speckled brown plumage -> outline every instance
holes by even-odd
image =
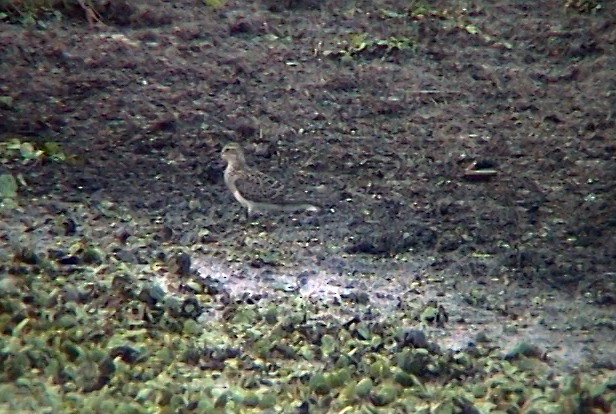
[[[247,165],[243,151],[240,145],[236,143],[229,143],[222,149],[221,157],[228,163],[224,173],[225,184],[238,202],[247,209],[249,215],[276,210],[285,211],[319,211],[318,207],[309,203],[294,202],[285,198],[288,194],[284,186],[277,180]]]

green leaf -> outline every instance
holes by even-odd
[[[51,160],[56,161],[63,161],[66,159],[66,155],[62,151],[60,146],[57,142],[49,141],[44,143],[43,148],[44,152]]]
[[[400,13],[396,11],[392,10],[382,9],[380,11],[382,16],[384,17],[391,18],[402,18],[406,17],[406,13]]]
[[[19,139],[17,138],[12,138],[6,145],[7,150],[20,150],[21,148],[21,143]]]
[[[220,8],[225,5],[226,0],[203,0],[203,3],[208,6],[211,7],[216,8]]]
[[[465,27],[466,31],[470,34],[476,34],[480,33],[480,30],[475,26],[471,24],[470,24]]]
[[[2,107],[8,109],[12,109],[14,105],[14,101],[12,97],[7,95],[2,95],[4,96],[0,96],[0,107]],[[0,19],[1,21],[1,17]]]
[[[0,199],[14,199],[17,195],[17,183],[14,177],[10,174],[2,174],[0,177]]]
[[[25,142],[21,144],[20,148],[20,152],[21,156],[25,159],[33,159],[34,157],[33,155],[35,152],[34,146],[30,143],[29,142]]]

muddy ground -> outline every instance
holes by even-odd
[[[558,370],[616,370],[616,117],[616,9],[608,4],[510,1],[461,3],[349,2],[316,0],[307,2],[227,2],[219,8],[191,1],[100,3],[98,18],[87,22],[79,8],[65,12],[60,20],[43,15],[35,26],[0,22],[0,95],[11,98],[0,105],[0,129],[4,143],[15,138],[41,148],[49,141],[57,142],[67,159],[53,162],[47,153],[34,163],[6,156],[0,172],[22,177],[17,207],[2,210],[1,244],[4,258],[27,245],[44,254],[69,233],[99,245],[111,257],[131,268],[184,252],[195,275],[221,280],[234,295],[290,293],[369,302],[377,312],[391,312],[435,300],[448,314],[447,324],[425,328],[441,346],[463,349],[481,333],[505,350],[521,339],[540,346]],[[319,214],[275,215],[248,219],[223,186],[221,147],[232,140],[244,145],[250,164],[286,183],[291,188],[325,207]],[[172,260],[167,270],[157,276],[169,291],[178,288]],[[352,314],[352,301],[339,311]]]

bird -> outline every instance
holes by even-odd
[[[224,180],[227,187],[237,202],[247,209],[247,216],[249,217],[274,211],[293,212],[299,211],[316,212],[320,211],[319,207],[311,203],[294,201],[289,198],[289,193],[285,186],[277,180],[247,165],[243,149],[238,143],[233,142],[225,145],[221,152],[221,158],[227,163],[224,173]]]

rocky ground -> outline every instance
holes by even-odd
[[[302,413],[315,412],[453,413],[496,412],[596,413],[616,411],[616,119],[616,11],[606,2],[576,1],[519,2],[349,2],[313,0],[283,2],[64,2],[55,8],[32,11],[6,6],[0,17],[0,325],[0,412],[202,413],[217,412]],[[231,141],[242,143],[251,164],[324,207],[320,213],[274,214],[248,219],[223,185],[220,149]]]

